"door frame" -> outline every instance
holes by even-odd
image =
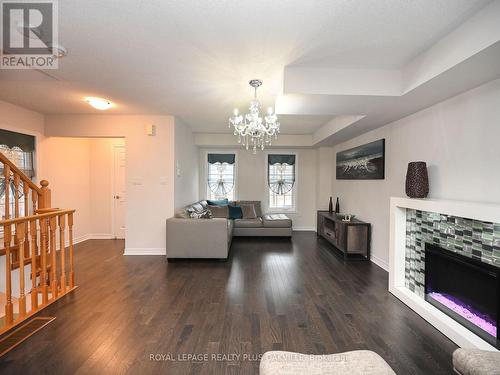
[[[116,167],[116,161],[115,157],[117,148],[122,148],[126,151],[126,144],[111,144],[111,156],[113,172],[111,174],[111,185],[112,189],[111,194],[111,216],[112,224],[111,222],[112,235],[114,239],[118,239],[116,225],[116,211],[115,203],[116,181],[115,177]],[[125,172],[126,174],[126,169]]]

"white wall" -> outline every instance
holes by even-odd
[[[332,195],[340,197],[341,211],[355,214],[361,219],[372,223],[372,260],[384,267],[388,264],[389,236],[389,197],[394,196],[405,196],[404,188],[407,163],[411,161],[425,160],[428,165],[430,185],[430,198],[436,198],[500,203],[500,145],[500,80],[496,80],[380,128],[335,146],[332,163],[333,170],[335,153],[353,147],[382,138],[386,138],[386,180],[351,181],[335,179],[334,172],[332,180]]]
[[[316,200],[316,150],[312,149],[270,149],[263,152],[259,150],[255,156],[251,151],[247,151],[242,148],[223,149],[211,148],[202,148],[200,151],[200,197],[206,197],[206,152],[233,152],[237,154],[237,176],[236,187],[237,199],[244,200],[261,200],[263,211],[266,212],[268,207],[267,166],[267,151],[274,152],[285,153],[289,152],[297,154],[297,163],[298,167],[297,176],[297,204],[295,213],[286,213],[293,219],[293,226],[295,230],[315,230]]]
[[[132,115],[128,116],[116,115],[50,115],[46,117],[45,132],[47,136],[70,137],[125,137],[127,161],[126,170],[127,207],[126,224],[126,243],[125,254],[165,254],[166,232],[165,221],[174,214],[174,118],[169,116]],[[151,124],[156,125],[156,133],[153,137],[146,135],[145,126]]]
[[[190,127],[186,124],[176,117],[175,120],[175,174],[174,178],[175,208],[180,208],[195,201],[199,200],[199,172],[198,149],[194,142],[194,136]]]
[[[41,177],[49,181],[49,188],[51,189],[52,207],[63,208],[72,208],[77,210],[74,216],[74,239],[76,243],[83,239],[87,239],[91,232],[90,191],[90,144],[88,139],[78,138],[64,138],[46,137],[41,143],[41,147],[39,150],[40,163],[43,168],[43,174]]]

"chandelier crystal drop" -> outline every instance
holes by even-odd
[[[262,85],[262,80],[254,79],[248,83],[254,88],[254,99],[250,102],[249,113],[240,116],[238,109],[234,109],[233,116],[229,118],[229,128],[233,127],[235,136],[238,136],[238,143],[242,143],[247,150],[252,147],[254,155],[258,148],[264,151],[265,145],[271,145],[272,139],[276,139],[280,131],[280,124],[276,115],[272,107],[268,107],[267,114],[263,119],[260,115],[261,104],[257,99],[257,88]]]

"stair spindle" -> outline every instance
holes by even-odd
[[[7,325],[12,324],[14,316],[13,312],[12,295],[11,270],[11,254],[10,250],[11,234],[11,224],[3,226],[4,238],[5,257],[6,277],[6,293],[5,316],[5,321]]]
[[[51,271],[50,284],[51,288],[52,298],[53,299],[57,298],[58,294],[57,266],[56,247],[56,229],[57,231],[56,225],[57,223],[55,215],[49,219],[50,235],[50,245],[51,267]]]
[[[10,181],[11,177],[10,166],[6,164],[4,164],[4,168],[5,190],[4,194],[5,206],[5,218],[6,220],[10,219]]]
[[[23,182],[23,186],[24,206],[24,216],[27,217],[29,216],[29,193],[30,189],[27,183]],[[25,227],[25,236],[27,240],[25,244],[25,257],[29,257],[30,255],[30,246],[32,245],[30,241],[29,240],[29,227],[27,224]]]
[[[20,214],[19,199],[19,195],[20,177],[18,174],[14,173],[14,218],[18,218]]]
[[[37,208],[38,195],[36,191],[32,190],[31,193],[32,209],[33,215],[36,212]],[[28,204],[27,202],[26,204]]]
[[[41,263],[40,280],[42,296],[42,303],[47,305],[48,301],[48,296],[47,273],[47,255],[48,235],[47,230],[48,232],[48,219],[42,218],[40,221],[41,239],[40,243],[41,251]]]
[[[18,241],[19,247],[19,274],[20,296],[18,301],[19,303],[19,318],[23,318],[26,314],[26,308],[25,285],[25,265],[24,261],[25,259],[24,255],[25,237],[25,223],[21,222],[16,224],[16,236]]]
[[[29,227],[31,238],[31,276],[32,280],[31,297],[31,310],[34,311],[38,308],[38,300],[37,277],[37,228],[36,223],[37,225],[37,219],[29,221]]]
[[[70,265],[69,280],[70,288],[73,288],[75,285],[74,271],[73,254],[73,213],[69,213],[68,216],[68,221],[69,243],[69,251]]]
[[[60,283],[61,293],[65,293],[66,291],[66,280],[65,257],[65,222],[66,222],[65,218],[65,214],[61,214],[63,215],[58,216],[60,236],[60,254],[61,270]]]
[[[19,218],[19,187],[20,179],[19,175],[13,172],[13,182],[14,188],[13,192],[14,198],[14,218]],[[16,248],[12,249],[12,262],[18,262],[20,257],[20,253],[19,246],[16,246]],[[18,227],[14,226],[14,236],[13,234],[14,245],[18,245],[18,238],[16,232]]]

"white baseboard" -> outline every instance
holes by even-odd
[[[373,255],[371,255],[370,258],[371,261],[383,269],[387,272],[389,272],[389,266],[387,262]]]
[[[90,239],[115,239],[115,236],[112,234],[101,233],[97,234],[90,234]]]
[[[73,244],[77,244],[85,241],[88,240],[92,239],[90,234],[86,234],[81,236],[73,238]],[[66,236],[66,241],[65,245],[66,247],[69,246],[69,241],[67,238],[67,234]]]
[[[125,248],[124,253],[125,256],[140,255],[159,255],[166,256],[166,248]]]
[[[292,230],[295,231],[312,231],[316,232],[316,227],[293,227]]]

